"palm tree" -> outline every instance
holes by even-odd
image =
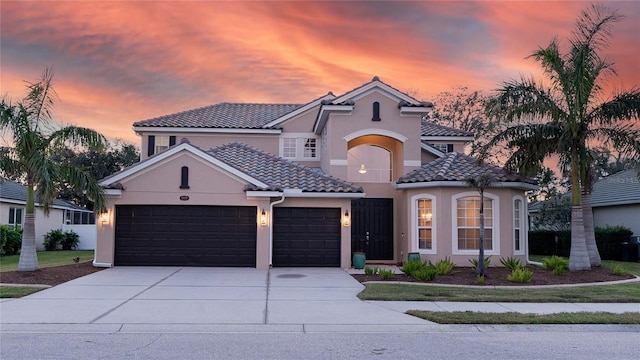
[[[561,53],[558,41],[554,38],[546,48],[541,48],[529,56],[541,64],[547,81],[539,81],[523,78],[518,81],[506,82],[487,106],[488,114],[504,121],[498,132],[483,147],[479,157],[486,157],[490,148],[500,145],[509,147],[512,151],[505,164],[508,169],[516,170],[527,176],[533,175],[547,157],[558,156],[561,164],[569,169],[572,211],[571,232],[570,270],[590,270],[591,262],[585,238],[585,229],[581,191],[588,183],[585,169],[590,163],[588,158],[589,146],[600,143],[614,148],[618,151],[640,159],[640,131],[634,121],[640,117],[640,91],[637,87],[616,93],[609,99],[603,101],[601,82],[605,76],[615,74],[612,63],[601,57],[600,52],[608,43],[613,23],[624,19],[617,10],[612,11],[602,6],[594,5],[589,9],[581,11],[567,53]],[[597,251],[597,247],[590,245],[589,250]]]
[[[35,271],[38,267],[35,238],[35,196],[48,216],[49,208],[56,196],[55,185],[60,182],[65,182],[86,192],[93,200],[97,211],[104,209],[104,192],[93,177],[81,169],[54,163],[51,159],[52,154],[58,149],[65,145],[100,148],[107,142],[104,136],[90,129],[73,126],[60,127],[51,122],[51,114],[57,97],[52,86],[53,71],[46,69],[39,81],[27,85],[28,93],[21,103],[13,105],[5,99],[0,100],[0,129],[11,136],[11,143],[0,148],[0,175],[10,178],[18,178],[25,182],[27,189],[26,209],[18,271]]]
[[[479,250],[478,263],[476,269],[477,276],[486,276],[484,252],[485,219],[484,212],[484,192],[485,188],[490,187],[496,180],[495,176],[489,172],[485,172],[476,177],[467,178],[466,183],[478,191],[480,195],[480,201],[479,218],[480,222],[479,239]]]

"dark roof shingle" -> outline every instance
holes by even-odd
[[[421,136],[453,136],[472,137],[475,135],[472,133],[467,131],[445,126],[437,124],[427,120],[423,120],[421,124]]]
[[[299,189],[305,192],[326,192],[359,193],[364,192],[361,188],[330,176],[320,170],[307,167],[272,155],[242,143],[235,142],[210,149],[208,153],[244,173],[268,185],[267,190],[249,184],[245,190],[258,190],[281,191],[285,189]]]
[[[162,116],[146,120],[135,122],[133,127],[175,127],[198,128],[228,128],[251,129],[260,129],[265,125],[303,106],[299,104],[262,104],[240,103],[221,103],[213,105]]]
[[[510,173],[503,169],[495,165],[486,163],[478,164],[476,160],[470,156],[455,152],[447,154],[443,157],[423,165],[423,166],[399,178],[397,183],[415,183],[437,181],[466,181],[467,179],[475,177],[487,172],[492,173],[495,177],[496,181],[503,182],[518,182],[535,183],[530,179],[524,179],[518,175]]]
[[[11,200],[18,201],[26,203],[27,195],[27,189],[25,186],[10,180],[0,178],[0,199],[7,200]],[[66,208],[80,210],[87,210],[69,202],[55,198],[51,206],[65,207]],[[38,197],[35,193],[36,198],[35,199],[36,204],[38,204]]]

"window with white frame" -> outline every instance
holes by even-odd
[[[514,241],[513,245],[514,247],[514,253],[523,253],[523,234],[524,236],[523,227],[524,222],[523,217],[524,212],[523,209],[523,200],[516,198],[513,203],[513,236]]]
[[[433,250],[433,212],[432,199],[422,198],[417,200],[416,201],[416,215],[418,247],[419,250]]]
[[[23,208],[19,208],[11,207],[9,209],[9,215],[8,224],[16,228],[21,229],[23,225]]]
[[[281,156],[288,159],[307,160],[318,159],[317,144],[317,139],[314,137],[283,137],[281,140]]]
[[[429,144],[429,145],[442,152],[445,153],[453,152],[453,144],[449,144],[437,143],[438,144],[431,143],[433,144]]]
[[[456,199],[456,223],[457,245],[457,250],[463,251],[468,250],[479,250],[480,228],[480,196],[465,196]],[[493,250],[494,241],[494,232],[493,199],[484,196],[484,216],[485,220],[484,233],[484,249],[489,251]]]
[[[85,211],[70,210],[66,209],[64,215],[64,220],[65,224],[72,225],[91,225],[95,224],[95,216],[93,212]]]
[[[155,148],[154,153],[157,154],[169,148],[170,144],[170,141],[169,136],[155,136]]]

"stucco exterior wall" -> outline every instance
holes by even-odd
[[[640,235],[640,204],[628,204],[630,205],[625,205],[602,207],[593,208],[594,222],[594,226],[604,227],[609,225],[612,226],[620,225],[631,229],[634,235]]]
[[[478,192],[466,187],[456,188],[436,188],[412,189],[404,190],[407,201],[405,210],[407,215],[403,222],[400,226],[406,229],[406,243],[400,246],[404,251],[420,253],[423,260],[430,260],[434,262],[447,256],[459,266],[470,266],[468,260],[477,258],[478,251],[466,251],[454,249],[455,236],[456,196],[479,196]],[[500,257],[514,256],[525,260],[525,250],[527,245],[526,228],[526,221],[521,221],[522,225],[523,240],[521,245],[522,249],[521,254],[514,254],[513,215],[513,204],[514,196],[518,196],[521,200],[525,201],[524,192],[519,190],[506,188],[493,188],[485,190],[485,197],[494,198],[494,250],[484,250],[487,256],[492,255],[492,265],[499,265]],[[415,209],[415,201],[422,197],[431,197],[433,202],[433,230],[434,247],[432,251],[418,249],[417,230],[417,215]],[[403,260],[406,261],[406,252]]]
[[[35,216],[35,238],[37,251],[44,251],[44,236],[52,230],[62,229],[63,223],[64,210],[55,208],[51,208],[49,214],[45,215],[44,211],[40,207],[36,207]],[[4,203],[0,203],[0,224],[8,224],[9,216],[9,207],[23,209],[23,217],[22,222],[24,225],[24,217],[26,210],[24,205],[20,204]]]

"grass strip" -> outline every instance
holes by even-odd
[[[46,289],[41,287],[15,286],[17,287],[9,286],[0,286],[0,298],[17,298],[25,296]]]
[[[584,312],[568,313],[546,314],[525,314],[512,312],[502,313],[458,312],[438,312],[411,310],[406,313],[439,324],[550,324],[640,324],[640,313],[631,313],[631,312],[619,314],[602,312]]]
[[[362,300],[397,301],[446,301],[469,302],[531,302],[538,303],[555,302],[564,303],[568,302],[585,303],[595,302],[616,303],[629,303],[640,302],[640,283],[634,283],[611,285],[552,288],[500,289],[490,288],[459,288],[436,286],[410,285],[404,284],[377,284],[365,284],[365,289],[357,296]]]
[[[80,257],[80,262],[83,262],[93,260],[94,254],[94,250],[72,250],[66,251],[45,251],[37,252],[38,264],[40,268],[74,264],[73,258]],[[16,271],[18,267],[19,255],[13,255],[9,256],[0,256],[0,272],[9,271]]]

